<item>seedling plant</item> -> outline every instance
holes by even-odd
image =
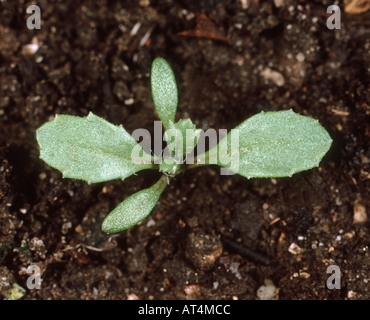
[[[107,215],[101,228],[108,233],[116,233],[134,226],[149,215],[171,179],[185,170],[208,164],[218,165],[227,173],[233,172],[247,178],[275,177],[290,177],[295,173],[316,167],[330,148],[332,140],[327,132],[315,119],[297,114],[291,110],[271,112],[262,112],[249,118],[232,130],[214,146],[207,151],[199,152],[195,155],[193,151],[200,139],[201,132],[190,119],[182,119],[176,122],[175,117],[178,101],[177,85],[173,71],[165,59],[157,58],[152,62],[151,75],[151,88],[155,109],[165,129],[164,138],[167,145],[161,156],[145,152],[143,147],[121,126],[116,126],[92,113],[85,117],[66,115],[56,115],[54,119],[42,125],[37,131],[36,135],[40,150],[40,156],[48,165],[61,171],[64,178],[80,179],[90,183],[97,183],[117,179],[123,180],[140,171],[148,169],[158,170],[163,173],[155,184],[128,197]]]

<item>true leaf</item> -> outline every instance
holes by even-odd
[[[130,228],[148,216],[156,204],[160,196],[167,185],[167,177],[163,174],[160,179],[151,187],[140,191],[132,195],[119,204],[112,212],[110,212],[103,222],[102,227],[103,231],[110,233],[115,233]]]
[[[158,57],[153,61],[151,71],[151,81],[152,95],[155,107],[158,114],[162,122],[165,129],[169,129],[169,121],[174,122],[178,101],[178,97],[177,86],[174,74],[171,67],[165,59]]]
[[[326,130],[321,126],[317,120],[297,114],[290,110],[286,111],[272,112],[263,112],[251,117],[235,128],[239,133],[239,141],[236,149],[232,139],[232,131],[216,146],[199,158],[198,162],[206,159],[209,161],[217,158],[217,164],[226,168],[238,168],[234,172],[247,178],[258,177],[283,177],[292,176],[292,174],[318,166],[320,161],[331,146],[332,140]],[[229,165],[225,159],[231,159]],[[238,161],[232,166],[231,161]]]
[[[191,121],[192,120],[188,118],[186,119],[181,119],[173,126],[178,130],[179,130],[183,138],[183,142],[182,146],[178,146],[183,150],[183,155],[185,156],[186,155],[192,151],[196,145],[200,137],[201,133],[201,129],[196,129],[196,128],[195,124]]]
[[[199,139],[201,133],[201,129],[196,129],[196,127],[188,117],[187,119],[182,119],[175,123],[169,120],[169,127],[164,134],[164,139],[167,143],[167,147],[171,154],[175,154],[176,156],[181,158],[185,156],[193,150],[197,143]]]
[[[119,178],[124,179],[141,170],[157,167],[152,164],[152,157],[144,152],[144,157],[140,159],[141,163],[134,163],[131,154],[132,149],[138,144],[129,133],[128,134],[122,126],[116,126],[91,113],[86,117],[81,117],[66,115],[58,115],[51,121],[46,123],[37,130],[37,138],[40,148],[40,156],[46,163],[62,172],[65,178],[81,179],[91,183],[106,181]]]

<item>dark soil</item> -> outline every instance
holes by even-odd
[[[0,296],[5,296],[15,283],[26,289],[24,299],[258,299],[257,290],[268,278],[276,286],[275,299],[370,299],[369,219],[365,215],[370,212],[370,13],[346,14],[342,1],[341,29],[328,30],[326,8],[335,1],[302,1],[284,0],[278,9],[272,1],[228,1],[224,0],[178,1],[157,0],[139,1],[103,0],[25,1],[0,1]],[[318,119],[334,139],[333,146],[318,168],[283,179],[262,179],[248,180],[239,176],[220,176],[218,167],[204,167],[188,171],[172,180],[151,215],[139,225],[116,235],[107,235],[101,231],[101,222],[108,212],[129,195],[152,184],[159,177],[157,172],[143,172],[126,180],[90,185],[82,181],[62,179],[61,174],[40,161],[34,130],[57,114],[87,115],[91,111],[115,124],[122,124],[130,132],[137,128],[152,130],[156,117],[151,97],[149,74],[152,60],[158,56],[166,58],[174,69],[179,87],[178,119],[189,117],[202,129],[231,129],[248,117],[261,111],[292,109],[296,112]],[[199,12],[213,21],[218,32],[229,40],[179,35],[183,31],[194,30]],[[27,6],[37,4],[41,9],[41,30],[27,30]],[[42,280],[41,289],[27,289],[27,268],[32,263],[40,267]],[[337,265],[341,272],[341,289],[328,289],[326,285],[329,265]],[[33,40],[40,46],[36,54],[25,47]],[[270,70],[278,71],[277,78],[267,79]]]

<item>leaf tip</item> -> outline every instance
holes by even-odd
[[[109,216],[109,214],[103,221],[101,227],[102,231],[108,234],[111,234],[119,232],[124,230],[124,228],[118,228],[118,229],[112,225],[112,222]]]

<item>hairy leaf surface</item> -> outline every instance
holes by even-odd
[[[143,151],[146,156],[140,159],[140,164],[133,163],[131,156],[131,151],[138,144],[129,133],[128,134],[122,126],[116,126],[91,113],[86,117],[81,117],[66,115],[58,115],[51,121],[46,123],[37,130],[37,138],[40,148],[40,156],[46,163],[62,172],[64,177],[84,180],[90,183],[102,182],[119,178],[124,179],[139,171],[156,167],[152,163],[152,157]]]
[[[151,187],[140,191],[132,195],[119,204],[104,220],[102,226],[103,231],[110,233],[115,233],[130,228],[148,216],[155,206],[160,196],[167,185],[167,177],[164,175]]]
[[[317,120],[297,114],[290,110],[286,111],[270,112],[263,112],[251,117],[235,128],[238,132],[239,139],[237,146],[233,140],[231,132],[215,147],[201,157],[209,161],[217,158],[216,164],[226,168],[230,168],[236,173],[248,178],[257,177],[283,177],[292,176],[292,174],[318,166],[322,158],[327,152],[331,146],[332,140],[327,131],[321,126]]]
[[[171,67],[165,59],[159,57],[154,60],[152,64],[151,75],[151,81],[152,95],[155,107],[158,114],[166,130],[169,129],[169,121],[174,122],[177,108],[178,100],[178,95],[177,86],[174,74]]]

